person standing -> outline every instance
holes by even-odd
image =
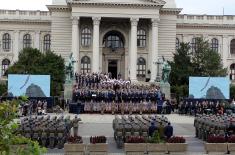
[[[157,130],[157,127],[154,122],[151,122],[151,126],[149,127],[148,132],[149,136],[152,137],[154,132]]]
[[[162,122],[160,122],[158,129],[160,138],[163,139],[164,137],[164,126]]]
[[[74,136],[77,136],[78,135],[78,131],[79,121],[81,121],[81,119],[76,116],[78,115],[75,115],[75,117],[73,121],[73,128]]]

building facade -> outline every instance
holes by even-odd
[[[42,52],[51,50],[67,59],[71,52],[77,61],[75,65],[75,71],[84,73],[91,72],[111,72],[114,78],[120,73],[122,78],[129,79],[133,81],[149,79],[154,82],[160,70],[157,62],[161,61],[162,57],[168,60],[173,59],[173,54],[178,47],[180,42],[190,42],[192,50],[196,47],[195,38],[202,37],[208,40],[211,44],[211,48],[220,53],[222,57],[224,67],[228,67],[228,73],[233,80],[235,77],[235,16],[197,15],[185,15],[179,14],[182,9],[176,7],[174,0],[53,0],[52,5],[47,6],[49,11],[6,10],[0,10],[0,49],[1,75],[4,75],[9,65],[14,63],[18,59],[19,51],[26,47],[38,48]]]

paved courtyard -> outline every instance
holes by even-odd
[[[109,115],[89,114],[83,114],[79,115],[82,120],[79,127],[79,135],[83,137],[84,144],[85,143],[89,143],[89,137],[92,136],[99,136],[104,135],[108,137],[109,149],[109,154],[112,155],[116,155],[120,154],[120,155],[124,153],[124,149],[117,149],[116,146],[113,136],[112,122],[114,118],[114,115]],[[194,117],[186,116],[181,116],[177,114],[172,114],[170,115],[166,115],[166,116],[171,122],[174,128],[174,135],[180,136],[184,136],[185,137],[188,144],[188,150],[187,154],[194,155],[200,155],[205,154],[204,148],[203,146],[203,142],[194,137],[194,129],[193,125]],[[63,154],[63,150],[54,149],[52,150],[48,150],[48,155],[58,155]],[[71,115],[72,118],[75,115]]]

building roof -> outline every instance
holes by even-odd
[[[175,0],[53,0],[52,5],[67,5],[67,2],[72,3],[89,3],[106,4],[125,4],[142,5],[161,5],[165,7],[163,8],[176,8]]]

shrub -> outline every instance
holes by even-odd
[[[160,135],[158,131],[155,131],[152,137],[149,138],[149,143],[163,143],[164,141],[164,140],[160,138]]]
[[[71,144],[76,144],[83,143],[82,137],[80,136],[70,136],[67,138],[67,142]]]
[[[18,100],[6,101],[0,103],[0,155],[16,154],[19,155],[40,155],[46,152],[46,148],[41,148],[38,142],[32,140],[18,135],[17,131],[19,127],[17,123],[13,120],[17,119],[17,115],[20,103],[24,102],[19,98]],[[11,148],[13,145],[25,145],[25,147],[20,147],[16,149]]]
[[[95,137],[91,136],[90,138],[90,142],[91,144],[102,143],[106,143],[106,139],[107,140],[105,136],[93,136]]]
[[[139,136],[131,136],[129,137],[128,137],[126,142],[129,143],[145,143],[146,142],[144,138],[145,137]]]
[[[208,137],[207,142],[210,143],[225,143],[226,141],[225,137],[223,136],[216,136],[212,135]]]
[[[167,141],[167,143],[185,143],[186,141],[184,137],[181,137],[176,136],[169,138]]]

